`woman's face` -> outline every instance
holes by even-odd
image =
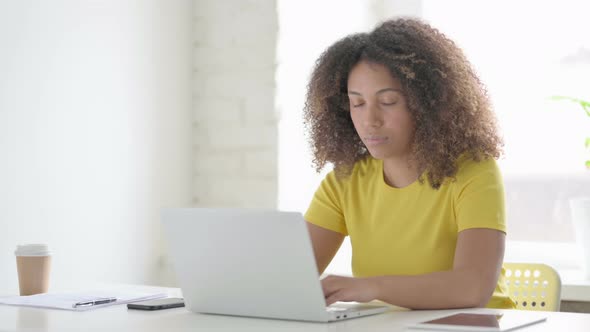
[[[379,64],[361,61],[352,68],[348,78],[348,93],[351,117],[357,133],[373,157],[380,160],[408,157],[411,152],[411,145],[415,129],[415,125],[408,109],[407,104],[401,89],[401,83],[397,78],[393,77],[387,67]]]

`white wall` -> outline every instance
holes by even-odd
[[[158,210],[162,206],[188,205],[191,199],[191,4],[190,0],[114,0],[94,1],[88,0],[18,1],[0,0],[0,295],[18,292],[13,250],[17,243],[47,242],[54,251],[53,286],[90,280],[137,283],[160,283],[161,245]]]
[[[222,1],[214,0],[194,0],[194,117],[195,121],[194,136],[195,165],[194,174],[194,203],[199,206],[263,208],[277,208],[277,159],[278,141],[277,126],[278,118],[275,109],[275,78],[278,19],[275,0]]]

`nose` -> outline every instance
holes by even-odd
[[[365,114],[364,121],[365,126],[368,127],[378,127],[382,125],[383,121],[382,116],[378,107],[372,105],[368,105],[367,110]]]

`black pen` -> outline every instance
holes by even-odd
[[[114,297],[110,297],[108,298],[102,298],[97,300],[82,302],[80,302],[73,304],[73,308],[75,308],[85,306],[92,306],[110,303],[114,302],[118,299]]]

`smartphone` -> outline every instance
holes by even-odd
[[[172,308],[183,307],[185,306],[183,298],[161,298],[163,299],[158,299],[139,302],[135,303],[131,303],[127,304],[127,309],[151,310],[159,310]]]

